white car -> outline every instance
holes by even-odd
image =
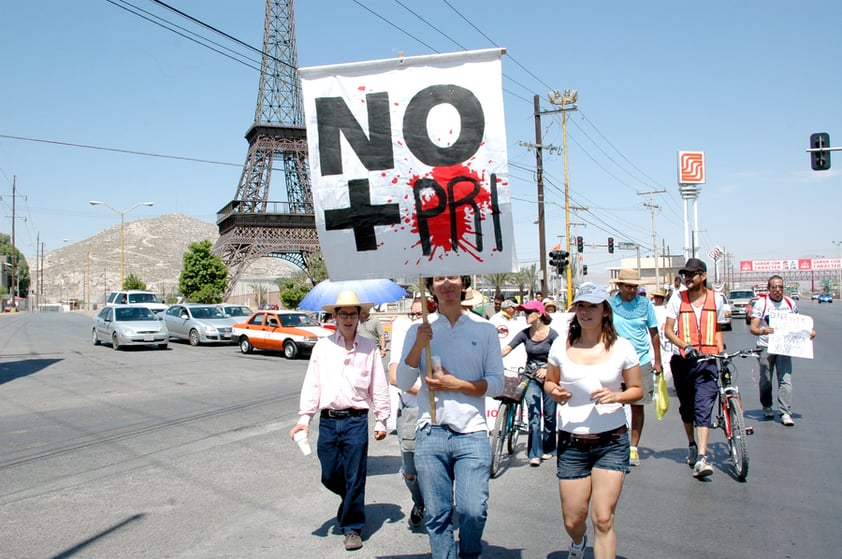
[[[94,318],[91,340],[94,346],[109,342],[114,350],[118,350],[126,346],[135,345],[155,345],[160,349],[168,348],[169,333],[163,321],[145,307],[132,305],[110,305],[102,308]]]
[[[731,311],[731,307],[727,299],[723,293],[716,292],[716,296],[719,300],[722,305],[724,318],[718,323],[721,331],[732,331]]]

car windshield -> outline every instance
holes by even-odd
[[[282,325],[286,327],[313,326],[319,326],[319,323],[309,315],[302,313],[298,314],[280,314]]]
[[[144,307],[136,307],[132,308],[120,308],[116,309],[115,316],[115,321],[153,321],[157,319],[153,313],[148,309]]]
[[[224,309],[225,314],[231,317],[242,316],[249,316],[253,313],[248,307],[242,306],[232,306],[226,307]]]
[[[193,317],[199,319],[222,319],[227,317],[219,308],[212,306],[205,306],[203,307],[194,307],[191,309]]]
[[[136,293],[134,294],[129,294],[128,299],[129,304],[147,303],[162,303],[154,294],[148,293]]]

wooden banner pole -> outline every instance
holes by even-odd
[[[428,320],[427,316],[428,312],[427,307],[427,301],[425,281],[423,277],[419,277],[419,287],[421,295],[422,305],[422,320],[423,324],[428,324]],[[428,384],[428,388],[430,403],[430,416],[432,424],[437,424],[435,394]],[[426,376],[428,379],[432,378],[432,359],[430,345],[428,341],[425,348],[426,354]]]

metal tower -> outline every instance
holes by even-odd
[[[295,32],[293,0],[267,0],[266,5],[261,72],[254,123],[245,136],[250,145],[234,199],[218,212],[217,220],[220,236],[212,250],[222,258],[230,273],[227,297],[245,269],[258,258],[270,256],[287,260],[303,269],[308,269],[311,255],[320,251],[316,232],[307,158],[306,132],[302,107]],[[269,190],[273,167],[276,161],[283,166],[288,201],[269,201]]]

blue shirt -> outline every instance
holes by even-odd
[[[641,366],[651,362],[650,355],[651,339],[650,328],[658,329],[658,320],[652,303],[645,297],[637,296],[630,302],[624,302],[618,293],[608,299],[614,313],[613,324],[619,336],[626,338],[631,342],[638,356]]]

